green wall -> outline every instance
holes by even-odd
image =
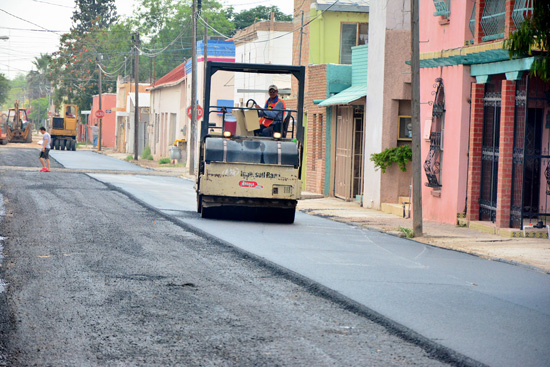
[[[309,53],[310,51],[309,63],[314,64],[339,63],[340,43],[340,23],[368,23],[369,19],[369,13],[341,12],[335,12],[327,11],[322,15],[310,24],[310,28]],[[312,9],[310,12],[310,20],[323,12]]]

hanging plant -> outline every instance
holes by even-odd
[[[397,163],[402,171],[405,172],[407,163],[412,160],[412,151],[411,147],[407,145],[397,147],[389,148],[380,153],[375,153],[371,154],[370,159],[374,164],[376,170],[381,169],[384,174],[387,168],[393,164],[393,163]]]

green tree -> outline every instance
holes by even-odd
[[[94,22],[89,32],[81,34],[75,28],[68,33],[61,36],[59,50],[53,53],[50,64],[51,72],[49,78],[56,87],[53,97],[55,105],[59,107],[64,101],[77,104],[80,110],[91,108],[93,95],[98,93],[98,63],[102,65],[102,69],[106,72],[103,77],[103,93],[114,92],[116,88],[116,78],[119,72],[123,73],[125,64],[129,64],[131,47],[131,38],[132,30],[128,21],[122,21],[111,25],[106,29],[102,29]]]
[[[75,0],[75,10],[72,17],[73,26],[78,32],[80,34],[86,33],[92,29],[92,27],[96,26],[100,28],[105,28],[117,21],[118,17],[117,15],[115,1],[113,0]]]
[[[267,7],[261,5],[254,8],[248,10],[244,10],[238,13],[234,13],[233,8],[229,11],[233,16],[233,21],[236,30],[244,29],[245,28],[260,20],[271,20],[271,13],[274,12],[275,20],[278,21],[293,21],[292,15],[287,15],[280,11],[280,9],[276,6]]]
[[[49,99],[46,97],[42,98],[36,99],[31,100],[30,105],[30,111],[28,117],[31,121],[39,123],[47,118],[47,114],[49,105]]]
[[[42,97],[48,94],[50,89],[48,80],[47,80],[49,72],[50,55],[46,54],[41,54],[40,57],[36,57],[32,64],[37,68],[29,72],[26,77],[29,94],[29,98],[33,99]]]
[[[10,81],[6,78],[4,74],[0,74],[0,104],[4,104],[6,102],[8,98],[8,94],[10,90]]]
[[[150,77],[154,68],[155,80],[164,75],[191,57],[192,24],[191,11],[192,2],[188,0],[181,1],[161,0],[141,0],[137,10],[132,17],[132,22],[139,32],[141,39],[146,41],[142,42],[141,48],[144,52],[140,60],[140,80]],[[234,26],[220,3],[215,0],[202,1],[201,17],[207,19],[210,26],[224,34],[233,34]],[[204,28],[199,20],[197,31],[197,37],[200,41],[204,36]]]
[[[541,79],[546,82],[550,80],[550,2],[546,1],[535,1],[534,9],[532,16],[524,20],[519,29],[511,34],[510,38],[505,42],[505,48],[509,50],[510,58],[529,56],[536,56],[531,68],[531,74]]]
[[[9,81],[9,90],[7,99],[4,105],[4,109],[13,108],[15,100],[19,100],[21,106],[23,105],[27,95],[27,87],[26,78],[23,74],[19,74],[13,79]]]

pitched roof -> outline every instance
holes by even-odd
[[[156,81],[152,84],[150,90],[155,89],[161,87],[165,87],[172,86],[177,84],[183,80],[186,74],[185,69],[185,62],[184,62]]]

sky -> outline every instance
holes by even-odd
[[[71,17],[74,10],[74,0],[0,0],[0,38],[10,37],[6,40],[0,39],[0,73],[5,75],[9,79],[13,79],[19,74],[25,74],[33,69],[32,61],[42,53],[51,53],[57,50],[59,45],[59,38],[62,33],[68,32],[72,24]],[[219,0],[225,6],[233,5],[236,11],[252,8],[260,5],[267,6],[277,5],[284,14],[293,14],[293,0]],[[115,0],[117,11],[120,15],[129,16],[138,0]]]

